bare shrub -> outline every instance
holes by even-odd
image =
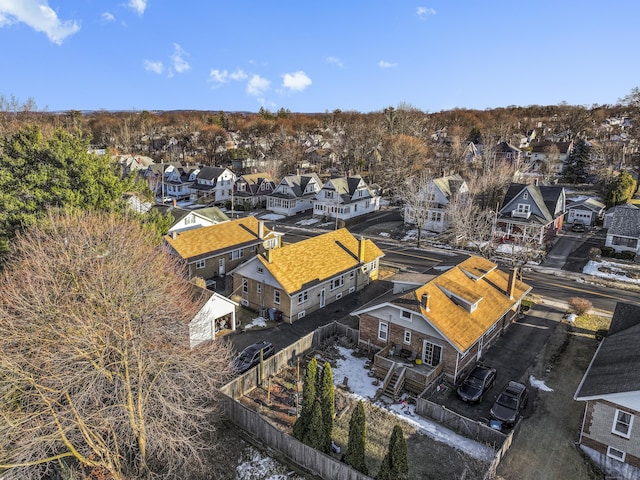
[[[578,315],[582,315],[588,312],[592,307],[592,302],[585,298],[577,297],[572,297],[568,303],[570,308]]]

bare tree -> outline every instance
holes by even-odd
[[[216,391],[228,374],[229,348],[218,342],[190,351],[187,323],[201,305],[202,297],[194,294],[176,261],[153,244],[152,235],[136,222],[106,214],[49,214],[47,221],[17,237],[0,280],[0,396],[0,468],[3,479],[38,479],[58,476],[62,470],[76,470],[81,477],[122,479],[139,478],[200,478],[207,469],[209,479],[216,470],[214,453],[216,425],[222,403],[216,401]]]
[[[435,185],[431,176],[424,170],[419,173],[407,179],[403,193],[405,204],[404,214],[406,223],[416,224],[418,229],[417,240],[417,247],[420,247],[422,235],[422,229],[429,219],[430,209],[434,203]]]
[[[447,206],[447,214],[452,235],[452,241],[456,246],[461,242],[477,251],[486,258],[490,258],[495,250],[495,242],[493,237],[493,233],[495,216],[495,211],[489,208],[484,208],[474,202],[472,196],[460,196],[454,199]]]

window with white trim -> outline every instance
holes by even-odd
[[[615,417],[612,428],[612,433],[618,435],[622,436],[626,438],[630,438],[631,431],[633,420],[633,415],[627,412],[620,410],[616,409]]]
[[[264,273],[263,267],[262,266],[258,266],[257,269],[257,273],[261,273],[260,274]]]
[[[528,192],[524,192],[522,197],[524,201],[525,200],[528,200]]]
[[[516,211],[519,213],[526,213],[530,212],[530,205],[528,204],[518,204],[517,207]]]
[[[278,290],[274,290],[274,304],[280,304],[280,291]]]
[[[330,288],[331,290],[335,289],[344,285],[344,276],[342,275],[336,278],[335,278],[330,281]]]
[[[623,462],[625,461],[626,453],[620,450],[613,447],[609,446],[607,450],[607,456],[614,459],[619,460]]]
[[[402,310],[401,313],[402,318],[411,320],[411,312],[404,310]]]
[[[308,301],[308,291],[304,291],[298,294],[298,304],[302,304]]]
[[[242,279],[242,292],[244,293],[248,293],[248,280],[246,279]]]
[[[262,294],[262,283],[258,282],[256,284],[256,293],[258,294]]]
[[[411,342],[411,331],[409,330],[405,330],[404,333],[404,343],[406,344],[410,344]]]
[[[185,225],[194,224],[195,224],[196,220],[194,215],[187,215],[184,220]]]
[[[201,269],[205,268],[206,264],[206,261],[204,260],[197,260],[195,264],[196,265],[196,269]]]
[[[379,322],[378,337],[378,339],[385,341],[387,341],[388,337],[388,324],[385,322]]]
[[[231,252],[231,260],[235,260],[243,257],[244,255],[244,249],[239,249]]]

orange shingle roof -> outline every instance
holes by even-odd
[[[175,239],[170,235],[164,236],[167,242],[183,259],[187,259],[214,252],[227,250],[247,244],[258,243],[259,220],[252,216],[234,220],[210,226],[184,231],[177,234]],[[265,236],[271,232],[265,225],[264,230]]]
[[[259,259],[280,284],[286,293],[290,295],[303,289],[308,285],[329,279],[341,273],[359,266],[359,241],[346,228],[341,229],[271,250],[271,262],[260,255]],[[364,254],[363,263],[369,263],[383,256],[383,252],[371,240],[365,239],[364,244]]]
[[[429,320],[435,328],[451,342],[459,351],[464,352],[474,344],[494,323],[520,300],[532,287],[518,280],[515,283],[513,298],[510,298],[508,293],[509,273],[497,269],[495,264],[480,257],[471,257],[465,261],[445,272],[426,284],[407,294],[412,297],[421,314]],[[425,310],[419,302],[426,292],[429,296],[429,311]],[[478,306],[471,312],[461,304],[460,299]],[[476,272],[487,271],[476,279],[469,276],[468,272]],[[442,289],[452,292],[454,299],[450,298]],[[494,268],[486,268],[493,264]]]

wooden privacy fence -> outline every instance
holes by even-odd
[[[318,328],[266,360],[260,365],[237,377],[220,389],[226,395],[225,404],[226,414],[232,422],[269,447],[279,452],[304,469],[327,480],[339,479],[350,480],[372,480],[367,476],[332,457],[306,445],[275,427],[259,414],[236,401],[257,387],[271,375],[290,365],[296,365],[299,358],[306,353],[323,346],[329,338],[345,336],[349,343],[357,344],[358,331],[336,322]]]
[[[227,414],[231,421],[250,434],[271,448],[283,454],[292,461],[306,470],[327,480],[339,479],[344,480],[371,480],[369,477],[328,455],[304,444],[293,437],[279,430],[258,414],[231,398],[227,398],[226,405]]]

